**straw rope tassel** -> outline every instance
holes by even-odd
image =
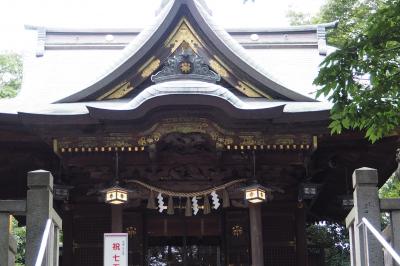
[[[191,201],[190,197],[187,197],[186,205],[185,210],[185,216],[192,216]]]
[[[208,195],[204,195],[204,207],[203,212],[204,214],[208,214],[211,213],[210,203],[208,197]]]
[[[222,193],[224,194],[222,195],[223,201],[223,208],[226,208],[230,207],[230,201],[228,191],[225,189],[223,189]]]
[[[153,189],[152,191],[151,189],[147,205],[148,210],[149,209],[157,209],[156,204],[155,206],[155,201]]]
[[[174,214],[173,197],[171,196],[170,196],[169,197],[168,203],[167,214],[172,215]]]

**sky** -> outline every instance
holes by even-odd
[[[31,37],[24,29],[24,25],[83,28],[142,28],[151,23],[155,16],[155,12],[162,0],[1,0],[0,7],[0,51],[6,50],[20,52],[28,45]],[[243,0],[205,0],[212,11],[214,19],[222,26],[228,28],[257,27],[281,27],[289,24],[286,14],[288,10],[293,10],[313,14],[317,13],[324,0],[263,0],[247,1],[244,5]]]

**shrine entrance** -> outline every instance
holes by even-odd
[[[168,216],[152,212],[148,212],[144,215],[141,227],[138,222],[138,214],[124,214],[124,223],[127,227],[128,234],[130,229],[135,231],[134,235],[131,239],[130,248],[129,252],[131,261],[130,265],[147,265],[151,266],[155,265],[159,266],[163,265],[167,266],[190,265],[221,265],[222,230],[221,215],[217,214],[204,216],[202,215],[189,217],[179,214]],[[141,264],[142,257],[145,261]],[[141,232],[137,231],[141,228]],[[144,242],[144,246],[140,245]],[[144,256],[141,256],[142,251]]]
[[[149,240],[149,245],[147,249],[147,260],[149,266],[163,265],[178,266],[182,265],[186,266],[189,265],[194,266],[213,265],[217,266],[221,265],[221,240],[219,236],[212,237],[208,236],[204,237],[184,236],[178,237],[151,237]]]
[[[211,265],[215,266],[224,265],[249,265],[248,219],[248,215],[246,211],[231,211],[217,212],[206,215],[186,216],[182,213],[177,213],[173,215],[160,214],[154,211],[130,212],[124,212],[123,218],[124,229],[129,235],[129,265],[136,266],[140,265],[153,266],[180,266],[193,265],[206,266]],[[232,234],[232,228],[236,228],[234,234]]]

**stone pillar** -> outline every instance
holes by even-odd
[[[111,206],[112,224],[112,233],[122,233],[123,228],[123,206],[121,205],[113,205]]]
[[[306,224],[306,214],[303,205],[299,203],[299,205],[296,209],[296,251],[297,263],[296,265],[300,266],[304,266],[308,265],[307,260],[308,262],[307,249]]]
[[[28,173],[28,178],[27,183],[28,187],[27,196],[27,204],[26,227],[27,234],[26,237],[26,266],[34,266],[36,258],[38,254],[44,230],[48,219],[51,218],[51,214],[53,209],[53,177],[50,172],[42,170],[38,170],[36,171],[32,171]]]
[[[400,254],[400,210],[395,210],[391,211],[391,217],[392,235],[392,246],[397,253]]]
[[[15,264],[15,260],[17,252],[17,242],[13,235],[11,233],[9,236],[9,250],[8,255],[9,253],[8,260],[8,265],[10,266],[14,266]]]
[[[14,237],[10,231],[11,227],[11,217],[9,213],[0,212],[0,266],[4,265],[13,266],[15,265],[15,259],[17,251],[17,245],[16,241]]]
[[[261,210],[261,204],[255,204],[249,203],[249,208],[250,228],[251,244],[252,266],[264,266],[263,247],[262,223]]]
[[[350,258],[351,266],[356,266],[355,263],[355,252],[354,247],[355,249],[354,230],[354,224],[351,224],[348,229],[349,230],[349,234],[350,250]]]
[[[359,168],[354,171],[353,176],[353,185],[354,191],[353,195],[354,199],[355,217],[354,239],[356,266],[383,266],[383,254],[381,245],[369,231],[367,235],[368,247],[365,246],[364,231],[363,226],[358,227],[357,225],[361,223],[363,216],[379,231],[381,231],[380,218],[380,209],[377,184],[378,184],[378,175],[376,169],[366,168]]]
[[[0,265],[9,265],[9,249],[10,229],[10,217],[9,213],[0,213]]]

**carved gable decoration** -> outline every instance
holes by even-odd
[[[151,77],[151,80],[156,83],[169,80],[184,79],[196,79],[211,82],[216,82],[220,80],[220,76],[209,68],[205,61],[192,50],[186,42],[183,42],[181,48],[172,56],[167,59],[162,70],[157,73]]]

